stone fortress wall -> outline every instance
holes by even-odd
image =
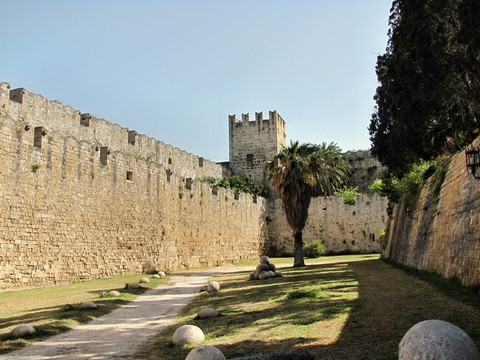
[[[8,83],[0,83],[0,160],[3,168],[0,174],[0,290],[59,284],[76,280],[146,271],[153,268],[171,270],[197,268],[255,258],[271,249],[287,254],[290,232],[281,212],[271,212],[272,208],[281,209],[281,204],[274,204],[263,198],[214,187],[200,181],[202,177],[222,177],[226,169],[221,165],[91,115],[20,89],[11,90]],[[311,207],[311,216],[306,231],[306,240],[313,237],[323,239],[334,253],[346,250],[362,252],[376,251],[377,233],[386,226],[382,221],[384,203],[362,195],[354,207],[344,205],[341,199],[332,198],[321,200],[318,206]],[[262,153],[285,143],[285,127],[283,119],[274,111],[266,121],[260,112],[256,114],[256,122],[237,123],[231,116],[229,120],[234,130],[256,129],[262,151],[256,152],[255,145],[247,153],[260,157]],[[241,147],[253,132],[245,131],[236,146]],[[231,140],[240,134],[230,132]],[[273,134],[273,141],[262,140]]]
[[[388,228],[388,241],[382,253],[383,257],[416,269],[434,272],[446,278],[457,278],[465,285],[474,286],[480,286],[480,212],[480,181],[467,172],[464,151],[454,154],[451,160],[446,175],[439,192],[431,177],[422,190],[419,200],[415,206],[409,206],[411,211],[407,213],[407,205],[403,200],[395,206]],[[480,137],[472,144],[476,147],[480,146]]]
[[[303,241],[321,240],[325,245],[328,253],[377,253],[381,251],[380,231],[385,229],[387,220],[386,210],[388,205],[388,199],[376,195],[362,194],[355,197],[355,205],[344,204],[342,197],[321,197],[313,198],[309,208],[309,216],[303,232]],[[288,255],[294,253],[294,246],[292,238],[292,231],[287,223],[283,205],[281,199],[277,199],[269,206],[268,229],[269,243],[272,252]]]
[[[223,189],[215,189],[198,181],[199,177],[207,176],[222,177],[222,167],[214,163],[100,119],[95,118],[21,89],[10,91],[7,83],[0,86],[0,161],[2,168],[0,175],[0,289],[8,289],[59,284],[74,280],[145,271],[154,268],[171,270],[184,268],[207,267],[222,263],[257,257],[262,253],[265,245],[265,200]]]

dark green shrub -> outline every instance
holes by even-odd
[[[305,243],[303,248],[304,250],[304,256],[308,258],[318,258],[325,254],[326,252],[326,248],[323,242],[319,240],[312,240],[312,241]]]

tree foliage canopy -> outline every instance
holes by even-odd
[[[377,58],[376,71],[379,84],[375,95],[376,107],[370,122],[369,131],[372,144],[372,153],[394,174],[403,175],[411,165],[419,160],[429,160],[440,154],[457,151],[472,141],[479,134],[480,106],[480,2],[476,0],[393,0],[389,22],[389,42],[385,53]]]

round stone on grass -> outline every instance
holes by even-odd
[[[480,355],[472,339],[463,330],[452,324],[441,320],[427,320],[418,323],[409,329],[403,337],[399,345],[399,360],[416,359],[455,359],[476,360],[480,360]]]
[[[177,328],[172,336],[172,343],[175,345],[195,344],[203,342],[205,338],[203,331],[198,327],[194,325],[184,325],[178,328]]]
[[[90,310],[97,309],[97,305],[93,302],[84,302],[75,307],[80,310]]]
[[[218,292],[220,289],[220,284],[216,281],[212,281],[208,283],[207,290],[208,292],[213,293]]]
[[[269,257],[264,255],[265,256],[261,256],[260,261],[261,264],[267,264],[267,266],[270,262],[270,261]]]
[[[163,271],[160,271],[156,274],[159,275],[161,277],[165,277],[166,275],[167,274]]]
[[[138,283],[126,283],[125,285],[125,289],[140,289],[141,287],[142,286]]]
[[[33,326],[29,325],[20,325],[11,330],[10,335],[11,338],[21,338],[31,336],[35,334],[35,330]]]
[[[109,296],[114,297],[116,297],[120,296],[120,292],[116,291],[117,290],[113,290],[109,292]]]
[[[203,345],[193,349],[187,356],[184,360],[226,360],[226,358],[220,350],[214,346],[210,345]]]
[[[268,271],[261,271],[259,274],[259,280],[266,280],[271,278],[272,277],[270,272]]]
[[[267,264],[260,264],[258,265],[257,265],[256,269],[259,273],[263,271],[268,271],[269,269],[269,265]]]
[[[218,313],[216,309],[212,308],[202,308],[198,313],[198,318],[204,319],[209,318],[217,317],[218,315]]]
[[[150,279],[146,277],[144,277],[140,279],[139,282],[140,283],[149,283],[150,281]]]

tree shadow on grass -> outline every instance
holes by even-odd
[[[397,359],[399,343],[406,332],[418,322],[430,319],[439,319],[450,322],[461,328],[471,336],[479,349],[480,347],[480,330],[478,326],[480,319],[480,308],[473,306],[467,296],[464,301],[455,296],[444,292],[436,286],[400,269],[392,267],[381,260],[370,260],[359,262],[352,262],[351,267],[355,271],[358,281],[359,297],[353,306],[349,317],[337,342],[327,346],[309,346],[310,351],[319,359]],[[470,299],[479,295],[471,293]]]
[[[348,265],[326,264],[284,270],[285,277],[261,281],[249,280],[249,272],[230,275],[223,275],[216,278],[222,286],[221,291],[215,294],[205,293],[199,294],[193,303],[189,304],[184,312],[185,316],[180,323],[164,332],[154,339],[146,352],[136,354],[135,358],[146,358],[177,359],[184,358],[189,352],[185,349],[171,346],[171,337],[177,326],[184,324],[191,324],[199,326],[207,336],[207,341],[221,340],[217,348],[222,346],[222,339],[232,334],[240,334],[247,339],[238,339],[233,346],[223,346],[227,353],[235,356],[246,355],[256,349],[266,352],[291,350],[291,346],[296,346],[314,341],[318,331],[316,327],[319,322],[332,320],[341,316],[347,316],[355,299],[349,296],[356,283],[353,272],[348,270]],[[207,319],[196,319],[197,312],[204,307],[215,307],[223,316]],[[291,332],[291,336],[277,341],[273,340],[276,333]]]

